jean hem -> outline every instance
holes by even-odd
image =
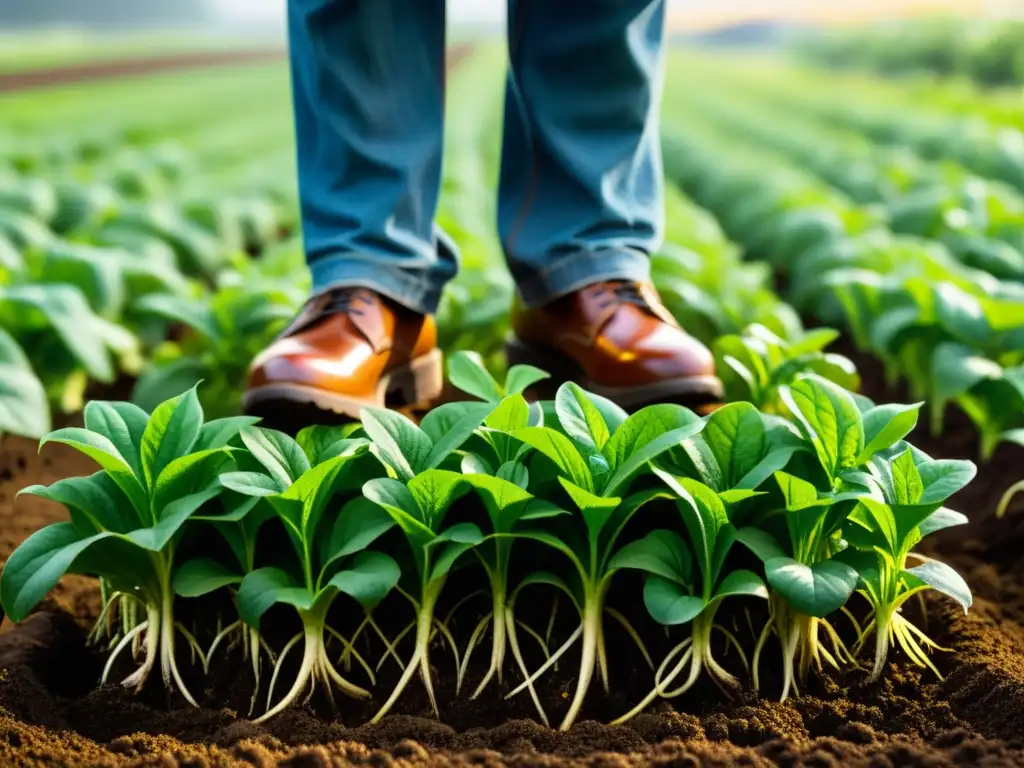
[[[426,315],[435,313],[440,303],[442,288],[426,277],[412,275],[399,269],[382,265],[379,259],[341,254],[321,257],[309,265],[313,286],[313,295],[318,295],[333,289],[347,287],[360,287],[372,290],[418,313]]]
[[[636,249],[618,247],[580,250],[560,257],[536,275],[520,284],[518,288],[519,296],[528,307],[540,306],[594,283],[609,280],[623,280],[639,282],[649,281],[651,272],[649,254]]]

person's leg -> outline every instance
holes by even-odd
[[[531,363],[552,372],[554,381],[571,379],[627,408],[667,399],[695,403],[722,395],[710,351],[678,326],[650,284],[650,255],[660,244],[663,226],[663,178],[659,139],[659,113],[665,8],[665,0],[509,0],[510,72],[508,76],[498,224],[508,262],[519,289],[510,320],[513,333],[508,345],[509,363]]]
[[[410,404],[437,398],[442,388],[442,367],[433,317],[444,285],[457,269],[453,248],[435,228],[434,217],[440,187],[445,69],[445,0],[288,0],[288,11],[302,225],[314,294],[285,332],[253,361],[243,405],[248,412],[301,426],[303,420],[323,424],[323,414],[297,415],[296,402],[358,418],[364,406]]]
[[[510,71],[506,88],[505,123],[499,207],[499,229],[509,265],[526,305],[537,306],[600,279],[648,280],[650,252],[659,245],[662,228],[662,174],[658,127],[665,0],[509,0],[509,41]]]
[[[288,15],[302,221],[307,257],[316,293],[342,286],[366,286],[423,314],[435,311],[443,285],[455,273],[456,263],[449,242],[435,232],[434,217],[440,186],[445,74],[445,0],[288,0]]]

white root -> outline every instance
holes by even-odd
[[[333,703],[333,694],[332,690],[335,686],[353,698],[370,698],[369,692],[345,679],[332,665],[327,655],[323,637],[323,628],[314,626],[295,636],[287,643],[276,663],[270,684],[267,702],[268,710],[253,722],[260,723],[272,718],[294,703],[307,690],[305,701],[309,701],[318,682],[322,685]],[[304,650],[300,668],[290,689],[278,703],[271,708],[272,697],[280,670],[288,653],[301,640],[304,644]],[[357,660],[362,658],[355,654]]]

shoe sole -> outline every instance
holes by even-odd
[[[506,342],[507,365],[528,364],[546,371],[552,375],[552,379],[541,382],[541,386],[556,387],[562,381],[574,381],[586,390],[610,400],[627,410],[661,402],[673,402],[698,407],[722,399],[724,392],[721,380],[715,376],[701,376],[677,378],[643,385],[624,387],[611,387],[598,384],[587,377],[576,363],[560,353],[525,343],[513,337]]]
[[[441,396],[443,385],[443,360],[441,351],[436,349],[427,354],[412,360],[406,365],[396,368],[381,378],[374,398],[360,398],[348,396],[311,386],[298,384],[271,384],[248,390],[243,397],[243,410],[248,413],[269,407],[296,404],[311,405],[322,411],[357,420],[361,418],[361,410],[366,406],[383,408],[394,406],[418,407],[436,399]]]

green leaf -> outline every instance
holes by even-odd
[[[416,471],[421,472],[427,469],[437,468],[450,454],[463,445],[466,441],[481,424],[487,413],[479,408],[469,408],[464,413],[446,432],[435,441],[432,448],[422,465],[416,467]]]
[[[924,489],[919,500],[923,504],[939,503],[943,502],[967,485],[977,475],[977,468],[975,464],[969,461],[959,460],[929,460],[916,466]]]
[[[100,533],[83,538],[70,521],[47,526],[30,535],[9,557],[0,576],[0,601],[8,618],[15,622],[23,621],[32,610],[73,566],[76,559],[95,543],[112,535],[108,533]]]
[[[241,429],[240,435],[243,443],[257,461],[264,466],[274,479],[283,487],[288,487],[310,469],[310,463],[301,447],[291,437],[280,431],[259,427]]]
[[[565,436],[547,427],[526,427],[511,433],[513,437],[528,445],[551,459],[573,484],[589,492],[594,490],[593,480],[589,469],[572,442]]]
[[[817,490],[814,485],[799,477],[783,472],[776,472],[774,476],[777,482],[785,504],[785,508],[792,511],[804,509],[808,507],[817,505],[819,501]]]
[[[323,558],[325,562],[363,551],[396,524],[393,518],[383,509],[371,500],[361,497],[356,497],[345,504],[333,525],[328,545],[328,557]]]
[[[765,453],[767,440],[765,427],[761,415],[754,406],[746,402],[736,402],[718,409],[709,416],[701,436],[711,451],[723,475],[723,488],[733,488],[758,465]]]
[[[255,472],[227,472],[220,475],[220,482],[227,489],[252,497],[265,497],[278,495],[284,491],[285,487],[275,478]]]
[[[38,439],[51,429],[50,410],[45,388],[28,365],[22,366],[8,364],[0,357],[0,434],[8,433]],[[5,352],[0,342],[0,356]],[[0,341],[6,335],[0,330]]]
[[[408,487],[424,516],[424,521],[432,530],[437,530],[451,504],[469,491],[468,478],[460,473],[446,470],[431,469],[423,472],[409,481]]]
[[[493,404],[470,401],[462,402],[445,403],[433,409],[423,417],[420,423],[420,428],[430,438],[431,442],[435,444],[442,440],[458,423],[470,414],[477,414],[476,423],[486,420],[495,408]]]
[[[832,560],[826,560],[810,566],[788,557],[777,557],[764,562],[768,583],[796,610],[810,616],[821,618],[841,608],[847,601],[857,585],[859,577],[857,571],[847,564]]]
[[[236,595],[236,601],[240,618],[251,627],[258,628],[262,615],[278,602],[289,602],[294,605],[288,598],[298,597],[293,593],[307,593],[299,588],[289,575],[277,568],[268,567],[255,570],[245,576]],[[312,606],[312,595],[307,594],[307,608]]]
[[[637,471],[662,453],[681,444],[683,440],[693,437],[704,428],[704,422],[685,407],[669,404],[646,406],[630,416],[614,433],[602,451],[609,462],[613,474],[604,485],[603,495],[610,496],[617,492]]]
[[[654,620],[665,626],[673,626],[686,623],[697,617],[707,605],[702,597],[692,595],[679,584],[657,576],[651,576],[646,580],[643,593],[645,606]]]
[[[470,475],[474,474],[487,475],[493,475],[495,472],[494,468],[490,465],[486,459],[476,454],[470,453],[466,453],[462,458],[460,468],[463,474]]]
[[[932,393],[930,407],[942,411],[948,401],[968,392],[981,382],[988,379],[1001,379],[1003,374],[1001,366],[994,362],[974,353],[971,348],[955,343],[944,343],[936,346],[932,355],[931,368],[931,377]]]
[[[139,478],[144,477],[141,458],[142,440],[150,417],[146,412],[131,403],[117,402],[90,401],[85,407],[83,413],[85,429],[107,437]]]
[[[714,599],[718,600],[734,596],[749,596],[768,599],[768,592],[761,577],[749,570],[740,569],[727,574],[714,592]]]
[[[591,540],[597,540],[605,526],[622,500],[617,497],[606,497],[598,496],[586,490],[575,485],[564,478],[558,477],[559,482],[579,509],[585,522]]]
[[[188,519],[198,511],[204,504],[217,496],[223,490],[219,485],[215,487],[174,500],[161,509],[157,510],[159,517],[157,524],[151,527],[139,529],[127,534],[127,538],[138,546],[151,552],[162,552]]]
[[[921,565],[906,570],[905,573],[909,573],[932,588],[952,598],[959,603],[966,613],[971,606],[973,601],[970,589],[961,576],[954,570],[944,563],[934,560],[929,560]]]
[[[496,533],[505,533],[510,532],[527,505],[534,497],[521,487],[506,479],[485,475],[470,475],[465,477],[484,504]]]
[[[760,529],[752,527],[738,528],[737,535],[737,540],[744,544],[749,549],[763,562],[778,558],[785,558],[788,554],[772,535]]]
[[[892,474],[894,498],[891,500],[894,505],[913,505],[918,503],[924,489],[923,482],[915,464],[911,451],[907,449],[891,461],[890,465]]]
[[[890,447],[908,435],[916,425],[922,403],[907,405],[891,404],[874,407],[863,414],[865,438],[865,446],[854,462],[858,465],[866,463],[877,453]]]
[[[390,478],[374,478],[363,485],[363,495],[386,510],[416,546],[422,546],[435,539],[435,532],[425,524],[424,512],[420,508],[416,499],[407,486],[401,482]]]
[[[324,460],[338,456],[352,443],[352,436],[358,429],[358,424],[346,424],[338,426],[311,425],[300,430],[296,436],[296,442],[305,454],[311,466]]]
[[[599,454],[610,437],[609,430],[600,413],[589,399],[586,392],[573,382],[565,382],[557,391],[555,401],[556,414],[563,429],[583,455]]]
[[[458,559],[464,554],[482,542],[485,537],[476,525],[469,523],[460,523],[449,528],[439,534],[430,545],[436,547],[440,546],[440,550],[435,559],[429,577],[429,581],[433,582],[447,575]]]
[[[449,356],[447,368],[449,380],[453,386],[486,402],[497,403],[504,395],[498,384],[486,369],[479,354],[473,352],[461,351]]]
[[[673,531],[665,529],[658,529],[651,532],[641,539],[625,545],[609,560],[608,571],[627,568],[639,570],[671,580],[687,587],[692,586],[693,565],[689,549],[682,537]]]
[[[80,531],[110,531],[118,533],[125,533],[138,527],[140,523],[138,516],[110,475],[101,470],[89,476],[64,478],[48,486],[36,485],[23,488],[18,495],[33,495],[65,505],[69,510],[72,521]]]
[[[389,556],[376,552],[361,552],[354,560],[351,568],[342,571],[333,576],[327,585],[356,599],[365,609],[370,610],[382,601],[398,582],[401,572],[396,562]]]
[[[367,407],[362,409],[362,419],[363,427],[383,461],[392,467],[402,480],[409,481],[418,473],[428,467],[428,460],[434,447],[430,438],[406,417],[395,412],[383,409]]]
[[[170,462],[159,475],[152,491],[152,508],[159,517],[162,508],[177,498],[207,489],[216,482],[221,470],[231,458],[227,449],[208,449],[180,457]]]
[[[259,422],[259,418],[247,416],[236,416],[212,420],[203,424],[193,450],[199,451],[226,447],[229,442],[240,434],[243,429],[252,427]]]
[[[505,383],[505,396],[520,394],[537,382],[550,378],[550,374],[530,365],[518,364],[510,367],[507,373]]]
[[[720,565],[716,553],[719,536],[728,524],[728,516],[724,505],[715,492],[698,481],[687,478],[679,478],[678,483],[683,491],[680,495],[677,505],[686,527],[696,555],[706,593],[717,579],[717,570]]]
[[[784,401],[796,417],[807,438],[812,442],[819,459],[831,478],[835,478],[843,467],[849,468],[857,466],[857,460],[864,448],[864,430],[860,411],[850,393],[835,384],[815,375],[805,375],[790,386],[780,388],[780,393]]]
[[[141,448],[141,461],[147,486],[152,489],[164,468],[175,459],[189,454],[199,436],[203,421],[203,413],[195,387],[182,394],[160,405],[153,411],[142,437]]]
[[[111,441],[102,435],[78,428],[64,428],[51,433],[40,442],[40,446],[52,441],[68,445],[91,458],[99,464],[117,484],[129,499],[142,520],[149,514],[149,499],[144,487],[129,465]]]
[[[528,426],[529,418],[529,406],[523,397],[517,393],[503,399],[493,411],[486,418],[483,424],[490,429],[508,433]]]
[[[919,525],[919,534],[923,537],[944,529],[966,524],[969,519],[963,514],[947,508],[943,507],[934,512]]]
[[[228,586],[242,583],[242,576],[231,571],[215,560],[207,558],[197,558],[185,562],[178,568],[173,577],[173,587],[176,594],[188,598],[194,598],[206,595]]]
[[[500,466],[496,474],[497,479],[505,480],[515,485],[524,490],[528,489],[529,481],[529,471],[523,464],[517,461],[506,462]]]

